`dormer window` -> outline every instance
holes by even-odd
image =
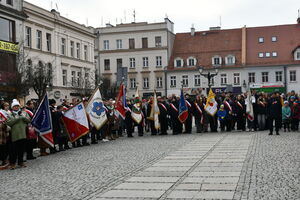
[[[182,67],[183,65],[183,59],[179,58],[176,58],[174,61],[175,68],[176,67]]]
[[[189,57],[187,60],[188,67],[189,66],[195,66],[196,64],[196,58],[192,57]]]
[[[221,56],[214,56],[212,59],[212,65],[213,65],[217,66],[222,64],[222,60]]]
[[[234,65],[235,63],[235,56],[231,55],[229,55],[225,57],[225,64],[228,65]]]
[[[300,60],[300,47],[298,48],[294,51],[294,60]]]

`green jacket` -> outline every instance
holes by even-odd
[[[291,116],[291,111],[290,107],[284,107],[286,106],[282,107],[282,119],[285,120],[290,118]]]
[[[9,115],[8,119],[6,122],[6,126],[7,124],[10,128],[11,126],[11,136],[12,142],[23,139],[26,139],[26,128],[28,124],[29,122],[30,124],[30,116],[25,112],[23,110],[21,115],[20,115],[13,112]]]

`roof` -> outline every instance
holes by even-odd
[[[196,32],[193,37],[190,32],[188,33],[176,33],[173,49],[168,68],[173,70],[174,66],[174,59],[179,57],[185,60],[184,66],[185,68],[187,64],[186,59],[191,56],[195,57],[197,60],[197,66],[202,66],[208,68],[212,67],[212,57],[218,55],[223,58],[228,55],[234,55],[236,58],[236,64],[230,67],[239,66],[241,63],[242,33],[242,29],[229,29],[225,30],[216,30]]]

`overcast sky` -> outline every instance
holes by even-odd
[[[210,27],[215,26],[219,26],[221,20],[221,25],[224,29],[241,27],[245,25],[249,27],[260,26],[296,23],[300,6],[300,0],[185,0],[181,1],[177,0],[26,0],[48,10],[57,6],[59,11],[62,15],[82,24],[87,24],[91,26],[98,27],[103,26],[109,22],[113,24],[124,22],[128,23],[133,21],[133,10],[136,10],[136,22],[146,21],[150,23],[163,21],[165,16],[168,16],[170,20],[174,22],[175,26],[175,32],[188,32],[193,23],[197,31],[206,30]]]

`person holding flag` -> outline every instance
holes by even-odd
[[[182,133],[182,124],[179,120],[179,111],[178,113],[179,104],[177,99],[175,95],[173,95],[171,99],[169,113],[171,118],[172,130],[172,134],[175,135]]]
[[[139,136],[143,136],[143,127],[144,117],[142,111],[142,102],[141,102],[138,90],[138,88],[137,87],[135,97],[133,101],[132,109],[131,110],[131,116],[134,122],[137,124],[138,128],[138,134]],[[133,129],[134,131],[134,126]]]
[[[192,117],[193,119],[192,112],[192,104],[189,94],[185,94],[185,100],[188,110],[188,116],[184,124],[185,126],[185,132],[183,133],[186,133],[191,134],[192,128]]]
[[[179,113],[178,117],[179,121],[183,124],[188,118],[189,113],[188,112],[188,107],[186,102],[184,98],[183,91],[181,88],[181,92],[179,104]]]
[[[7,120],[9,115],[10,115],[9,104],[8,102],[3,102],[1,106],[0,113],[0,162],[1,160],[0,166],[0,170],[2,169],[6,169],[8,166],[7,158],[8,156],[8,145],[9,139],[8,141],[9,131],[9,127],[5,124]]]
[[[252,96],[250,89],[249,89],[247,93],[247,97],[245,102],[246,106],[246,108],[247,122],[249,131],[254,131],[255,126],[254,121],[254,112],[253,103],[255,102],[255,98],[256,97]]]
[[[167,135],[168,124],[168,120],[167,116],[168,114],[168,110],[167,105],[162,97],[159,96],[157,99],[158,100],[159,114],[160,131],[160,135]]]
[[[159,117],[160,111],[158,105],[156,94],[156,91],[154,91],[154,97],[152,97],[151,96],[149,105],[151,106],[150,114],[148,117],[148,118],[150,121],[151,127],[151,131],[152,135],[156,134],[160,128]]]
[[[209,93],[207,99],[207,101],[205,107],[205,111],[206,111],[208,115],[208,119],[210,126],[211,132],[217,132],[218,124],[217,119],[215,115],[218,110],[218,104],[215,99],[215,95],[212,90],[211,88],[209,91]]]
[[[195,118],[196,130],[197,133],[201,133],[204,129],[204,112],[202,99],[200,95],[197,95],[195,100],[193,104],[192,105],[193,110],[193,114]]]

